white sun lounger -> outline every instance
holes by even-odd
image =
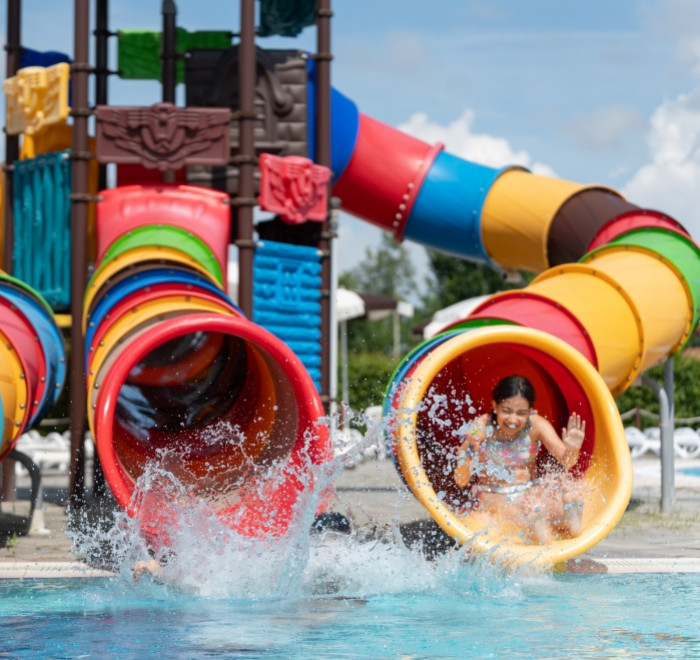
[[[700,457],[700,437],[696,431],[689,427],[681,427],[674,430],[674,456],[681,459],[690,459]],[[648,450],[652,451],[659,457],[661,450],[660,431],[659,427],[652,427],[645,430],[644,433],[648,441]]]

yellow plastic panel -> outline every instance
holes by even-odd
[[[557,302],[574,314],[589,334],[597,355],[599,372],[615,397],[628,388],[640,373],[645,343],[640,317],[633,301],[622,287],[608,275],[584,264],[566,264],[549,270],[539,276],[528,286],[527,290],[547,297]]]
[[[21,160],[34,158],[38,155],[46,153],[62,151],[72,148],[73,138],[73,127],[64,120],[49,126],[46,126],[30,135],[25,135],[23,138],[19,156]],[[94,138],[91,138],[93,144],[90,145],[90,150],[94,152]]]
[[[646,249],[633,246],[614,245],[596,251],[585,259],[585,263],[609,275],[623,287],[633,301],[641,319],[646,350],[639,368],[642,372],[658,363],[681,348],[687,339],[692,327],[693,313],[693,298],[685,280],[676,267],[658,254]]]
[[[555,566],[583,553],[604,538],[614,527],[626,509],[632,489],[632,466],[625,433],[613,398],[594,367],[575,349],[553,336],[533,329],[515,326],[495,326],[470,330],[445,341],[433,350],[404,382],[397,407],[396,440],[395,444],[399,466],[409,488],[434,519],[448,535],[462,543],[468,543],[471,551],[482,553],[506,566],[542,569]],[[500,344],[515,347],[531,347],[553,357],[571,373],[585,393],[593,415],[595,441],[590,464],[583,477],[585,487],[583,532],[577,537],[560,539],[543,546],[526,542],[518,535],[496,529],[492,534],[489,527],[493,521],[477,515],[457,515],[445,500],[434,489],[418,450],[418,412],[432,384],[451,361],[458,359],[469,360],[469,352],[482,346]]]
[[[481,216],[481,230],[484,247],[490,258],[502,266],[509,268],[539,273],[549,267],[547,252],[547,239],[550,225],[559,209],[570,197],[586,187],[581,185],[563,180],[535,175],[518,169],[513,169],[505,172],[496,180],[489,191],[484,203]]]
[[[22,365],[7,336],[0,332],[0,396],[2,400],[4,417],[0,437],[0,457],[10,450],[26,422],[29,412],[27,404],[28,398],[27,382],[24,376]]]
[[[68,97],[70,66],[66,63],[59,63],[49,67],[26,67],[18,71],[16,75],[3,81],[3,90],[6,96],[6,132],[11,135],[17,135],[23,133],[30,135],[51,124],[65,121],[69,114]]]

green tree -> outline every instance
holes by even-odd
[[[674,369],[674,394],[675,418],[688,418],[697,416],[700,412],[700,360],[686,356],[681,352],[673,357]],[[616,398],[617,407],[622,414],[638,407],[658,415],[659,411],[658,398],[650,388],[641,386],[633,386]],[[664,365],[660,364],[645,373],[663,386],[664,380]],[[642,427],[657,426],[659,422],[646,418],[642,418]],[[624,425],[632,425],[634,420],[626,420]]]
[[[368,406],[382,404],[383,393],[397,361],[392,356],[394,348],[394,319],[392,314],[381,320],[357,319],[347,322],[348,343],[349,402],[354,409],[360,411]],[[407,248],[397,242],[388,234],[383,234],[377,247],[366,249],[364,259],[354,268],[341,274],[339,284],[349,289],[365,293],[373,293],[400,300],[407,300],[413,296],[416,286],[415,272]],[[401,355],[408,353],[411,341],[410,330],[415,320],[400,318]]]
[[[341,274],[339,284],[349,289],[361,292],[378,294],[399,300],[406,300],[412,296],[416,287],[415,273],[407,248],[394,240],[388,233],[383,233],[378,247],[366,249],[364,259],[354,268]],[[348,323],[348,349],[350,354],[377,353],[392,354],[394,342],[394,321],[392,315],[380,320],[357,319]],[[410,341],[410,330],[414,320],[401,318],[400,325],[402,352],[407,352]]]
[[[340,283],[348,288],[361,291],[374,293],[400,299],[405,299],[413,295],[416,285],[414,271],[407,248],[393,239],[388,233],[383,233],[379,244],[375,249],[366,247],[364,259],[355,268],[342,274],[339,279]]]
[[[429,277],[426,288],[427,292],[422,299],[424,313],[426,317],[431,315],[434,311],[466,299],[489,294],[508,289],[515,288],[519,285],[505,282],[500,273],[485,265],[464,260],[437,251],[429,250],[428,255],[432,273]]]
[[[353,355],[349,361],[348,367],[349,395],[349,402],[355,411],[360,412],[371,406],[382,405],[384,393],[394,369],[396,365],[390,357],[382,353],[370,353],[366,352]]]

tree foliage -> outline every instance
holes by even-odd
[[[348,365],[349,395],[349,403],[354,411],[360,412],[371,406],[382,405],[385,390],[396,365],[394,359],[383,353],[371,353],[365,352],[353,355]]]
[[[401,300],[409,299],[415,290],[416,285],[414,269],[407,249],[393,240],[389,234],[383,234],[380,243],[376,248],[368,248],[365,253],[365,258],[353,269],[342,274],[339,278],[339,283],[346,288],[360,292],[373,293]],[[391,315],[381,320],[356,319],[348,323],[348,351],[352,355],[366,352],[392,354],[394,342],[394,321]],[[410,329],[415,320],[400,318],[401,351],[406,353],[410,344]]]
[[[688,357],[681,353],[675,355],[673,359],[674,369],[674,394],[675,418],[691,418],[700,414],[700,360],[692,357]],[[658,414],[659,410],[658,396],[649,388],[641,386],[633,386],[615,399],[619,410],[622,414],[637,407]],[[664,365],[662,364],[647,371],[646,375],[654,379],[663,387],[664,381]],[[653,420],[642,417],[642,427],[655,426],[659,424]]]
[[[414,270],[407,248],[393,239],[389,234],[383,232],[379,245],[375,248],[366,248],[364,260],[353,269],[342,274],[339,279],[340,283],[347,288],[365,292],[370,292],[394,298],[403,299],[411,297],[415,291],[416,285]]]
[[[515,288],[517,285],[505,282],[500,273],[486,265],[463,260],[440,252],[429,250],[428,253],[432,274],[428,279],[427,292],[423,297],[423,306],[426,317],[430,315],[435,311],[469,298],[495,293],[502,290]]]

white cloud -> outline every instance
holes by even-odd
[[[632,203],[661,211],[675,218],[688,229],[696,240],[700,237],[700,88],[688,94],[683,94],[672,100],[664,102],[652,115],[647,140],[650,151],[651,162],[640,168],[621,191]]]
[[[507,140],[483,134],[476,134],[472,130],[475,115],[471,109],[466,109],[459,118],[444,127],[431,121],[427,114],[422,112],[413,114],[408,121],[398,127],[398,129],[429,143],[441,142],[445,144],[445,149],[452,154],[473,162],[496,168],[511,165],[520,165],[538,174],[548,176],[556,176],[551,167],[534,161],[526,151],[513,149]]]

